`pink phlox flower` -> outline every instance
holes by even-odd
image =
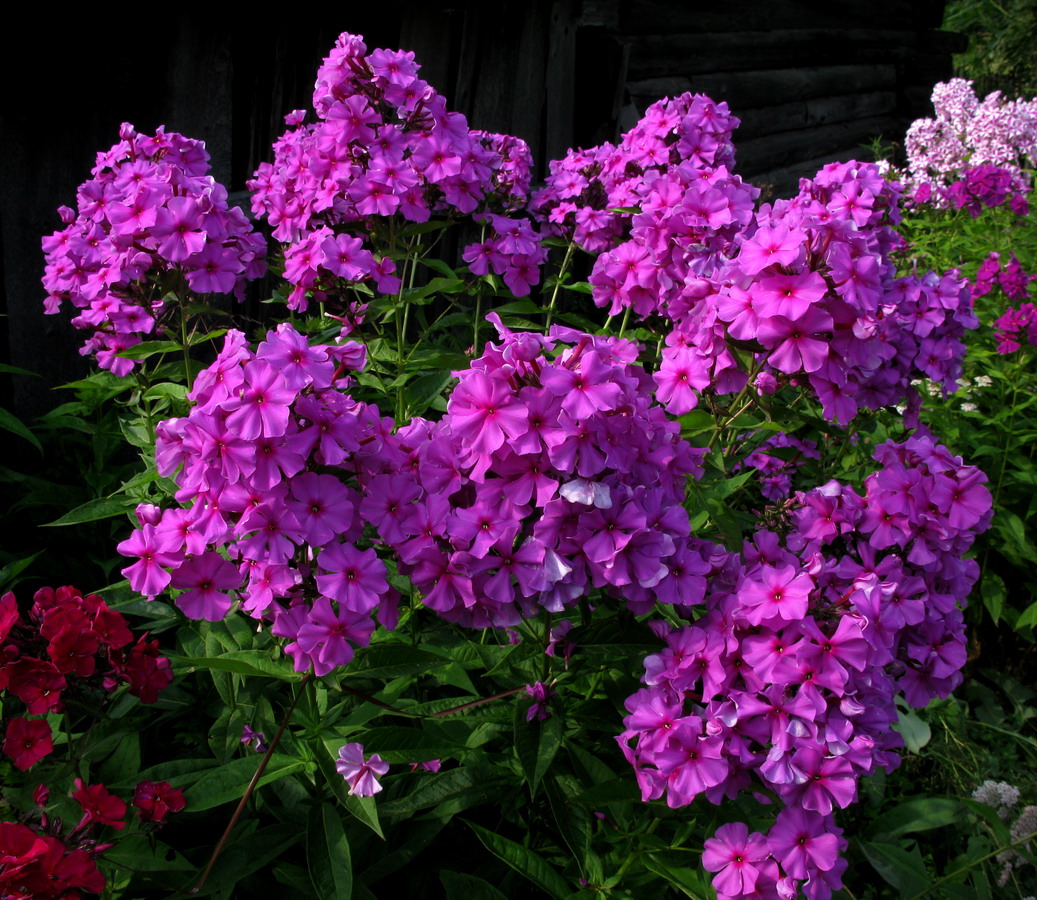
[[[755,832],[751,834],[743,823],[736,822],[724,825],[717,829],[715,836],[705,841],[702,862],[704,868],[717,874],[713,879],[713,885],[719,893],[736,896],[749,895],[754,891],[762,865],[770,855],[766,839],[762,834]]]
[[[138,557],[138,562],[122,570],[122,574],[127,577],[133,590],[148,597],[153,597],[162,592],[170,582],[171,577],[164,567],[174,566],[182,560],[180,545],[165,536],[159,535],[154,526],[146,525],[134,531],[131,536],[117,545],[117,549],[123,556]]]
[[[738,595],[743,607],[743,615],[750,624],[758,625],[765,621],[796,622],[806,615],[809,599],[814,587],[814,581],[807,573],[797,571],[793,565],[779,567],[765,566],[754,576],[746,579]]]
[[[346,609],[353,613],[366,614],[377,607],[380,596],[388,591],[385,566],[373,549],[360,550],[348,543],[337,543],[324,548],[318,558],[318,567],[327,574],[316,575],[317,585],[322,594],[336,600]]]
[[[808,879],[815,870],[830,871],[835,864],[839,851],[839,839],[832,831],[831,818],[800,808],[792,807],[781,810],[767,836],[768,847],[788,875],[796,879]]]
[[[296,668],[303,671],[311,666],[315,675],[324,676],[337,667],[346,665],[352,660],[354,653],[352,645],[366,646],[375,627],[369,612],[357,613],[340,606],[336,613],[327,597],[320,596],[314,602],[297,632],[296,639],[300,655],[296,657]],[[309,663],[300,669],[300,661]]]
[[[389,764],[383,761],[378,754],[372,754],[369,758],[365,758],[363,745],[356,743],[347,743],[339,751],[336,767],[349,786],[349,793],[354,796],[363,797],[373,796],[383,789],[378,780],[388,772]]]
[[[243,579],[235,566],[217,553],[211,551],[187,560],[175,570],[172,576],[172,587],[185,591],[175,599],[176,604],[189,618],[216,621],[223,619],[231,609],[234,600],[224,591],[240,587]]]

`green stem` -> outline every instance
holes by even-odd
[[[241,816],[248,801],[254,792],[282,738],[299,701],[313,677],[312,672],[306,674],[301,681],[297,692],[275,735],[261,761],[213,852],[199,880],[193,889],[187,890],[188,894],[195,894],[201,891]]]
[[[956,879],[961,875],[1008,850],[1027,843],[1037,837],[1037,831],[1033,831],[1007,845],[1000,847],[960,868],[940,878],[933,882],[920,892],[914,895],[910,900],[917,900],[929,894],[940,885]]]
[[[621,338],[624,334],[628,324],[631,309],[628,305],[624,311],[623,318],[622,318],[618,336]]]
[[[183,359],[185,381],[188,391],[192,390],[193,382],[191,368],[186,316],[181,307],[180,321],[181,343],[181,348]]]
[[[558,273],[546,313],[545,324],[545,333],[549,330],[552,324],[554,313],[556,300],[565,274],[571,261],[576,246],[574,241],[570,241],[566,249],[566,253]]]

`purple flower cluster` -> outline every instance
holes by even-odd
[[[1022,340],[1037,347],[1037,310],[1031,302],[1023,302],[1030,294],[1029,285],[1037,279],[1037,274],[1026,274],[1014,253],[1010,253],[1010,261],[1002,267],[1000,253],[991,252],[978,268],[975,280],[971,286],[973,297],[985,297],[998,288],[1010,302],[1020,304],[1018,308],[1009,307],[995,322],[995,328],[998,352],[1004,354],[1019,351]]]
[[[287,650],[299,670],[324,674],[352,659],[352,645],[366,645],[373,630],[372,612],[391,626],[397,599],[387,583],[385,566],[372,549],[359,549],[367,504],[358,484],[375,482],[397,461],[386,451],[389,429],[375,407],[351,400],[347,372],[363,368],[366,349],[357,343],[313,347],[288,325],[281,325],[252,353],[240,332],[231,330],[216,361],[198,377],[190,397],[195,404],[187,418],[166,420],[158,428],[156,458],[160,473],[177,478],[177,499],[185,508],[140,510],[142,525],[117,549],[138,561],[123,570],[133,589],[150,598],[171,587],[180,591],[175,602],[188,617],[213,621],[227,616],[238,597],[249,616],[273,621],[272,633],[290,640]]]
[[[987,206],[1001,205],[1008,197],[1017,213],[1025,214],[1025,196],[1032,184],[1023,170],[1037,165],[1037,100],[1002,100],[1000,92],[992,92],[981,103],[974,94],[971,81],[956,79],[935,85],[932,97],[936,117],[916,120],[909,128],[905,141],[908,160],[908,172],[904,180],[916,203],[966,208],[975,216],[978,212],[977,202]]]
[[[94,332],[80,352],[95,355],[99,366],[120,375],[128,374],[136,363],[115,354],[141,342],[142,336],[153,333],[167,310],[167,290],[183,291],[183,282],[195,294],[234,293],[240,297],[245,281],[263,274],[266,245],[240,209],[228,206],[227,191],[209,175],[208,157],[203,143],[160,128],[153,136],[140,135],[129,123],[120,128],[120,142],[97,157],[92,179],[78,187],[76,211],[63,206],[58,212],[67,226],[42,241],[47,265],[43,282],[46,289],[45,312],[55,315],[65,299],[81,311],[72,321],[77,328]]]
[[[134,590],[151,597],[171,587],[180,591],[175,603],[191,618],[220,620],[233,608],[235,591],[250,616],[273,620],[273,633],[286,638],[298,670],[324,674],[352,657],[351,644],[366,645],[375,611],[391,627],[397,602],[375,548],[358,549],[366,523],[422,595],[424,604],[445,618],[473,627],[510,627],[542,607],[559,612],[595,587],[621,597],[637,612],[646,612],[657,600],[686,607],[702,600],[706,565],[691,542],[684,487],[688,474],[700,475],[702,455],[679,438],[679,428],[652,399],[650,379],[636,363],[636,344],[555,328],[550,337],[511,333],[494,317],[502,338],[462,373],[441,423],[417,419],[394,433],[373,407],[350,400],[342,373],[364,365],[361,345],[315,346],[284,324],[252,353],[239,332],[231,332],[219,357],[195,382],[190,416],[166,421],[158,429],[157,464],[162,475],[175,475],[184,509],[141,510],[142,524],[118,549],[138,561],[123,570]]]
[[[909,383],[921,373],[953,390],[965,349],[960,336],[977,325],[966,284],[952,272],[942,277],[930,273],[897,279],[890,253],[901,241],[891,226],[899,221],[896,191],[873,164],[853,162],[826,166],[813,180],[803,180],[798,196],[761,207],[738,237],[729,257],[716,257],[714,270],[693,271],[673,287],[665,312],[674,322],[656,379],[659,399],[671,413],[681,414],[698,405],[697,391],[733,392],[742,389],[753,374],[755,389],[770,394],[784,381],[808,382],[828,418],[847,424],[861,407],[876,409],[915,395]],[[751,351],[753,361],[747,371],[739,360],[738,349]]]
[[[504,212],[521,207],[527,199],[532,161],[528,147],[521,139],[469,129],[465,116],[447,110],[445,99],[419,77],[413,52],[376,50],[368,54],[361,37],[343,32],[319,70],[313,100],[318,122],[304,125],[305,111],[295,111],[285,118],[291,128],[274,144],[275,162],[261,164],[250,184],[253,211],[271,223],[274,237],[285,243],[285,277],[293,287],[288,305],[301,310],[308,306],[308,296],[342,295],[349,285],[371,281],[381,293],[395,293],[400,287],[393,259],[372,250],[366,238],[387,228],[387,221],[424,223],[434,214],[453,216],[484,212]],[[520,288],[536,282],[544,254],[537,241],[512,231],[514,223],[501,215],[487,218],[494,235],[492,268]]]
[[[546,186],[534,195],[531,205],[532,212],[544,225],[545,233],[573,240],[586,251],[599,254],[627,236],[630,223],[629,207],[641,207],[652,191],[655,180],[677,167],[685,169],[684,181],[693,181],[698,170],[711,173],[724,170],[714,178],[723,179],[734,163],[734,147],[730,137],[740,121],[729,113],[726,103],[715,103],[705,95],[686,93],[676,98],[664,98],[651,105],[639,123],[623,136],[617,147],[607,142],[590,149],[570,151],[564,159],[551,162]],[[714,194],[704,192],[705,216],[717,201]]]
[[[391,495],[395,510],[373,523],[399,556],[399,572],[408,575],[428,606],[447,619],[472,627],[509,627],[543,608],[559,613],[596,587],[624,600],[636,612],[646,612],[658,601],[685,606],[701,601],[705,564],[690,539],[689,517],[683,505],[687,475],[701,475],[702,455],[679,437],[679,428],[652,399],[650,379],[635,362],[639,347],[622,339],[592,336],[556,327],[549,336],[508,332],[493,315],[501,343],[488,345],[482,356],[461,373],[441,423],[415,423],[397,433],[410,457],[413,480]]]
[[[956,209],[965,209],[972,218],[978,218],[983,209],[1001,206],[1007,201],[1015,215],[1028,215],[1029,203],[1025,193],[1018,186],[1019,177],[1008,170],[997,166],[984,165],[966,168],[962,173],[962,177],[950,184],[945,193],[949,205]],[[928,183],[915,192],[914,198],[917,203],[923,188],[929,189]]]
[[[990,523],[991,497],[982,474],[927,437],[885,443],[874,455],[882,468],[866,479],[864,496],[835,481],[796,497],[783,538],[761,529],[740,555],[717,550],[709,557],[705,616],[666,636],[666,649],[645,659],[645,687],[629,698],[620,746],[635,770],[644,800],[664,797],[671,808],[687,805],[701,794],[714,803],[762,787],[777,797],[782,806],[768,835],[750,835],[743,825],[725,826],[707,846],[703,861],[722,897],[789,897],[802,880],[809,898],[829,897],[846,865],[837,856],[843,843],[832,821],[833,810],[856,801],[858,778],[880,768],[889,771],[898,766],[895,698],[899,693],[913,706],[925,706],[932,697],[947,695],[959,682],[966,657],[962,605],[979,572],[975,561],[962,558],[977,533]]]

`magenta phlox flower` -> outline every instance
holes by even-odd
[[[801,370],[805,372],[818,371],[828,356],[828,343],[824,336],[833,328],[830,314],[811,306],[801,317],[793,320],[777,315],[762,319],[757,334],[760,343],[771,351],[768,360],[775,368],[788,374],[793,374]]]
[[[697,736],[683,728],[653,755],[659,769],[667,778],[667,803],[672,809],[689,804],[699,794],[722,783],[728,775],[729,763],[723,757],[723,741],[718,737]]]
[[[240,587],[243,579],[235,566],[217,553],[211,551],[187,560],[173,572],[171,586],[184,591],[177,597],[175,602],[188,618],[218,621],[226,617],[234,601],[225,591]]]
[[[454,390],[448,405],[448,413],[452,431],[463,441],[462,445],[470,457],[491,454],[502,446],[507,439],[515,439],[528,430],[528,421],[525,411],[506,381],[478,371],[467,373]]]
[[[284,380],[273,366],[262,360],[253,360],[244,365],[244,381],[240,397],[220,404],[228,412],[227,427],[233,429],[243,440],[253,440],[260,437],[275,437],[284,435],[288,419],[290,404],[296,399],[296,392],[288,388]]]
[[[359,797],[370,797],[381,791],[383,786],[377,780],[388,772],[389,766],[378,754],[372,754],[369,758],[365,758],[363,745],[356,743],[346,743],[339,751],[336,769],[349,786],[348,794]]]
[[[827,284],[818,272],[809,271],[798,274],[779,273],[761,278],[756,283],[752,292],[754,296],[754,305],[760,316],[767,317],[776,315],[792,320],[798,320],[804,317],[811,308],[824,297],[828,289]]]
[[[800,229],[791,229],[782,222],[773,227],[765,226],[759,227],[751,238],[742,243],[738,260],[741,269],[748,275],[754,275],[771,265],[793,266],[799,259],[803,245],[806,239],[806,233]]]
[[[794,802],[806,809],[828,816],[831,812],[834,804],[843,809],[857,799],[857,789],[851,763],[842,756],[825,757],[821,751],[808,747],[800,747],[793,756],[793,763],[806,777],[803,782],[786,787],[784,795],[786,802]]]
[[[808,879],[814,870],[830,871],[835,864],[839,851],[839,838],[833,833],[831,819],[801,808],[790,807],[781,811],[767,836],[768,847],[788,875],[796,879]]]
[[[323,546],[330,543],[338,535],[350,530],[353,522],[355,510],[350,490],[337,478],[331,475],[322,475],[312,472],[306,472],[291,479],[291,498],[287,505],[297,521],[302,539],[311,546]]]
[[[217,293],[226,294],[232,292],[244,268],[239,254],[232,248],[226,248],[215,242],[207,243],[201,251],[187,258],[186,262],[188,286],[197,293]]]
[[[316,582],[321,593],[336,600],[346,609],[354,613],[368,613],[377,607],[380,596],[388,591],[385,566],[372,549],[360,550],[350,544],[333,544],[323,549],[318,559],[318,567],[328,574],[316,575]]]
[[[748,578],[739,592],[739,598],[744,608],[744,617],[754,626],[766,621],[794,622],[803,618],[806,614],[811,593],[814,588],[814,580],[805,572],[798,572],[794,566],[764,566],[756,577]]]
[[[330,386],[335,367],[329,358],[328,349],[320,346],[310,346],[305,336],[297,332],[287,323],[282,323],[275,330],[268,332],[264,341],[259,344],[255,356],[272,366],[284,380],[288,389],[298,392],[308,385],[320,390]]]
[[[162,242],[157,250],[167,259],[178,262],[202,251],[207,240],[202,229],[202,214],[198,203],[191,197],[178,196],[170,199],[166,205],[157,212],[155,225],[151,233]]]
[[[250,561],[247,567],[248,583],[242,591],[244,598],[243,609],[255,617],[264,613],[271,605],[276,597],[284,597],[302,579],[297,571],[285,564],[272,564]]]
[[[354,653],[352,644],[366,646],[375,627],[369,611],[358,612],[350,610],[341,605],[336,612],[327,596],[319,596],[305,615],[305,620],[299,626],[294,639],[299,649],[295,661],[297,670],[305,671],[311,667],[315,675],[324,676],[337,667],[345,666],[352,660]]]
[[[766,861],[770,854],[766,839],[762,834],[755,832],[751,834],[743,823],[736,822],[718,827],[714,837],[705,840],[702,861],[703,868],[717,873],[713,880],[713,885],[719,893],[738,897],[751,894],[755,888],[762,864]]]
[[[139,558],[137,562],[122,570],[122,574],[127,577],[133,590],[148,597],[153,597],[160,593],[169,585],[171,577],[164,567],[177,565],[182,560],[181,549],[182,545],[178,546],[176,541],[165,535],[159,535],[155,527],[151,525],[146,525],[134,531],[131,536],[117,545],[117,549],[122,555]]]

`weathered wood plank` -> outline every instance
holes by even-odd
[[[840,95],[739,111],[738,116],[741,120],[741,124],[735,136],[736,146],[745,140],[790,130],[837,123],[871,116],[892,114],[897,109],[897,94],[891,91]]]
[[[730,0],[722,5],[696,0],[689,2],[673,2],[669,0],[627,0],[620,5],[620,31],[625,34],[680,33],[713,33],[744,30],[747,26],[760,31],[793,28],[811,28],[822,22],[831,27],[855,28],[861,25],[863,9],[858,4],[826,2],[822,0]],[[914,22],[918,12],[917,5],[909,0],[874,0],[867,6],[867,18],[872,21],[895,22]]]
[[[674,34],[636,36],[622,40],[631,47],[630,79],[634,81],[660,76],[704,74],[727,71],[789,68],[802,65],[817,66],[827,64],[880,63],[902,59],[917,41],[917,33],[908,31],[858,29],[844,30],[816,28],[773,32],[745,31],[704,35],[680,33]]]
[[[554,0],[550,13],[549,36],[545,92],[545,124],[544,149],[547,159],[557,159],[563,157],[572,145],[576,102],[575,84],[576,48],[576,25],[574,19],[574,0]]]
[[[628,86],[631,97],[637,101],[650,103],[655,99],[689,90],[707,94],[717,102],[725,101],[737,115],[739,108],[754,108],[777,102],[789,102],[846,93],[892,89],[896,83],[896,67],[888,64],[875,65],[834,66],[698,75],[691,77],[664,77],[631,82]]]
[[[863,119],[787,132],[749,140],[737,142],[736,170],[745,176],[791,165],[805,156],[813,157],[832,152],[840,148],[865,144],[876,135],[899,133],[899,125],[897,119],[886,116],[874,116]]]

